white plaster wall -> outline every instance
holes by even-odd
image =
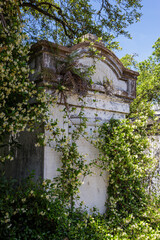
[[[119,119],[123,119],[128,112],[129,114],[129,104],[122,99],[114,97],[108,96],[104,93],[90,91],[86,97],[83,97],[85,104],[79,102],[77,95],[69,93],[67,100],[68,104],[76,108],[75,112],[71,113],[71,117],[72,123],[76,125],[80,123],[78,116],[78,114],[82,105],[84,106],[84,114],[88,119],[87,127],[88,135],[91,136],[94,130],[97,125],[109,120],[112,118]],[[95,168],[93,169],[94,175],[85,177],[83,181],[84,182],[80,188],[80,199],[77,203],[77,206],[81,200],[90,208],[97,207],[101,213],[105,213],[105,203],[107,199],[107,193],[108,175],[106,171],[101,177],[100,174],[100,170]],[[55,144],[53,141],[52,147],[46,146],[44,150],[44,178],[52,179],[58,175],[57,168],[60,168],[61,164],[60,157],[61,159],[61,153],[57,153],[54,149]],[[93,82],[103,82],[104,78],[106,77],[113,82],[114,88],[118,89],[127,90],[126,82],[118,80],[116,75],[110,67],[102,61],[98,61],[96,67],[97,65],[97,70],[93,77]],[[86,159],[88,163],[94,159],[98,158],[98,150],[82,136],[78,141],[79,150],[81,154],[86,155]],[[64,106],[56,104],[56,106],[51,108],[52,115],[53,119],[58,119],[60,128],[64,128],[66,130],[66,134],[74,128],[68,128],[68,124],[63,124],[63,114],[62,110]],[[92,65],[94,61],[90,58],[83,58],[83,64]],[[46,134],[49,138],[49,134],[47,131]],[[99,123],[98,123],[94,120],[99,120]]]
[[[60,168],[61,166],[60,157],[61,159],[61,153],[57,152],[54,150],[55,146],[55,142],[51,142],[50,145],[52,146],[45,146],[44,149],[44,178],[47,179],[52,179],[58,175],[57,168]],[[50,108],[50,112],[52,113],[51,118],[54,120],[58,119],[58,127],[66,130],[66,136],[68,133],[68,125],[66,122],[64,125],[63,116],[64,114],[62,110],[63,110],[64,106],[57,105],[55,106]],[[46,137],[50,137],[50,132],[46,131],[45,133]]]
[[[44,150],[44,179],[52,179],[58,176],[59,173],[58,173],[57,169],[61,167],[61,161],[60,163],[61,154],[56,152],[54,149],[48,146],[46,146]]]
[[[105,111],[115,112],[124,113],[126,114],[129,113],[129,103],[120,102],[116,101],[116,99],[107,98],[103,98],[105,97],[104,93],[101,97],[101,95],[95,96],[96,95],[91,95],[84,97],[83,98],[85,103],[85,107],[89,109],[89,108],[98,109]],[[70,95],[68,98],[67,103],[73,105],[78,106],[82,106],[83,104],[84,103],[80,104],[76,96],[74,95]]]
[[[96,83],[102,83],[108,78],[111,83],[112,83],[115,88],[120,90],[127,91],[127,82],[118,79],[116,74],[115,73],[110,67],[110,66],[106,64],[107,63],[100,60],[96,60],[96,65],[95,63],[96,69],[96,70],[92,78],[93,82]],[[80,59],[80,63],[81,63],[88,66],[92,66],[94,64],[94,60],[93,59],[88,57],[83,57],[85,58]]]
[[[100,170],[95,168],[94,167],[92,176],[88,176],[83,179],[83,176],[82,179],[83,183],[80,188],[80,194],[79,192],[80,199],[77,203],[77,207],[82,200],[89,209],[94,207],[98,208],[101,213],[105,213],[105,204],[107,199],[107,195],[108,175],[106,171],[101,177],[100,174]],[[96,108],[92,108],[88,106],[84,109],[85,116],[88,117],[87,130],[89,136],[92,136],[95,129],[99,124],[112,118],[113,117],[117,119],[121,119],[125,117],[126,111],[121,110],[123,113],[109,111],[105,111],[105,107],[100,103]],[[54,149],[55,143],[53,142],[51,147],[46,146],[44,150],[44,178],[52,179],[58,175],[57,168],[61,168],[61,153],[57,153]],[[94,159],[98,158],[98,150],[88,141],[82,136],[77,142],[79,148],[79,152],[84,155],[86,155],[86,159],[88,163]],[[73,130],[74,127],[68,129],[68,124],[63,124],[63,111],[64,106],[57,105],[51,108],[51,112],[53,112],[52,119],[58,119],[58,124],[60,128],[64,128],[66,130],[66,134]],[[74,126],[80,123],[78,118],[78,114],[81,108],[77,106],[76,110],[71,116],[71,121]],[[99,123],[96,123],[95,119],[95,114],[97,114],[100,121]],[[76,103],[76,98],[77,97],[73,96],[72,103]],[[46,132],[46,136],[50,137],[49,136],[49,132]],[[107,105],[107,100],[103,102]],[[122,106],[117,104],[117,110],[118,106]],[[91,103],[92,106],[92,100]],[[102,107],[102,109],[99,108]]]
[[[82,178],[82,184],[80,188],[80,194],[79,192],[80,199],[77,203],[77,206],[79,202],[83,201],[86,206],[90,209],[91,209],[95,206],[98,210],[99,208],[100,213],[104,213],[106,208],[105,207],[105,203],[107,199],[107,194],[108,178],[108,174],[106,171],[101,177],[100,174],[100,170],[96,168],[92,168],[93,173],[91,176],[87,176],[84,178]],[[87,141],[82,137],[77,141],[79,148],[79,152],[82,154],[88,155],[86,157],[87,163],[89,163],[93,160],[98,158],[98,151],[92,144]]]

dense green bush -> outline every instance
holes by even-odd
[[[9,181],[4,178],[1,178],[0,185],[0,234],[1,238],[6,240],[43,239],[61,240],[66,239],[73,240],[78,239],[83,240],[114,239],[149,239],[151,240],[156,239],[158,240],[160,236],[160,224],[152,224],[150,220],[143,220],[137,217],[136,219],[132,214],[125,218],[121,218],[121,226],[115,227],[114,221],[108,220],[105,215],[101,215],[95,210],[90,214],[88,214],[87,209],[81,207],[72,211],[62,203],[60,199],[55,198],[54,184],[50,180],[42,181],[35,183],[29,178],[19,186],[15,181]]]
[[[109,171],[109,180],[108,193],[109,197],[107,201],[107,213],[111,219],[117,219],[117,224],[120,220],[121,225],[121,218],[119,217],[125,218],[132,214],[135,217],[142,217],[147,210],[148,209],[150,200],[153,198],[149,193],[148,189],[151,184],[152,178],[155,173],[156,160],[151,155],[149,151],[149,143],[146,129],[147,123],[145,116],[143,119],[138,119],[133,122],[126,120],[121,121],[112,119],[109,123],[105,123],[100,127],[99,132],[99,137],[97,141],[97,146],[100,151],[99,159],[96,163],[100,169]]]
[[[56,225],[54,221],[51,216],[52,209],[50,209],[51,205],[49,199],[51,198],[40,183],[35,184],[27,178],[27,183],[23,184],[19,186],[16,186],[16,182],[11,181],[7,182],[4,178],[3,181],[1,179],[1,199],[0,206],[1,210],[0,217],[1,221],[0,226],[1,237],[4,239],[38,239],[38,237],[45,236],[56,228]]]
[[[37,183],[32,182],[30,178],[26,180],[23,184],[17,186],[15,181],[9,181],[4,178],[1,178],[0,185],[1,186],[0,191],[1,195],[0,204],[0,233],[1,239],[11,240],[24,239],[64,239],[66,236],[70,239],[90,239],[92,235],[92,239],[103,239],[100,237],[110,236],[107,228],[105,225],[105,220],[99,215],[92,216],[87,213],[84,209],[83,212],[81,208],[75,210],[71,212],[61,201],[54,197],[54,189],[51,181],[40,181]]]

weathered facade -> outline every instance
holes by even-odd
[[[117,57],[101,43],[95,42],[94,47],[100,51],[99,55],[105,57],[104,60],[96,60],[96,69],[95,74],[91,77],[94,84],[90,86],[86,96],[82,97],[85,102],[84,111],[85,117],[88,117],[87,128],[88,134],[92,135],[96,125],[96,120],[99,120],[98,125],[113,118],[118,119],[124,119],[129,112],[130,104],[136,96],[136,80],[139,73],[125,68]],[[45,179],[48,178],[52,179],[58,175],[57,168],[61,166],[61,154],[56,152],[54,149],[48,146],[37,148],[34,147],[35,135],[26,135],[22,133],[23,143],[22,147],[19,151],[17,159],[10,167],[10,173],[14,171],[14,175],[20,179],[26,176],[31,170],[35,170],[36,177],[40,176]],[[88,55],[89,47],[89,41],[80,43],[69,48],[67,47],[57,45],[46,41],[41,41],[32,46],[32,51],[30,63],[31,68],[35,70],[35,72],[31,77],[32,80],[39,82],[46,81],[44,72],[55,73],[56,69],[55,55],[63,58],[74,51],[78,51],[79,56],[79,62],[86,65],[91,66],[95,60],[92,57]],[[80,188],[80,200],[83,200],[89,208],[96,206],[102,213],[106,210],[104,205],[107,197],[107,190],[108,178],[106,173],[101,177],[98,169],[94,169],[94,174],[83,179],[84,184]],[[80,121],[78,115],[82,104],[78,100],[78,95],[74,92],[68,92],[67,101],[68,105],[76,108],[76,110],[70,117],[72,122],[64,124],[63,119],[63,112],[61,111],[64,107],[64,103],[59,100],[55,106],[51,107],[51,110],[53,119],[58,119],[60,128],[62,127],[69,133],[75,125],[78,125]],[[85,155],[88,162],[98,157],[98,150],[93,146],[82,136],[78,141],[79,151]],[[106,91],[104,84],[106,80],[110,82],[111,91]],[[49,133],[44,132],[47,137]]]

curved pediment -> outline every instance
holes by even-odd
[[[114,90],[114,95],[132,100],[136,97],[136,82],[138,74],[137,72],[125,68],[121,62],[112,51],[108,49],[100,42],[94,42],[94,46],[99,52],[99,56],[103,56],[104,60],[96,60],[96,70],[93,76],[93,82],[96,84],[103,83],[107,79],[111,84]],[[72,53],[74,51],[79,51],[79,56],[80,62],[86,65],[90,65],[91,66],[94,62],[93,57],[90,56],[89,53],[90,42],[88,41],[82,42],[71,47],[66,47],[62,46],[43,40],[42,40],[32,46],[31,51],[32,49],[31,60],[34,55],[41,56],[41,61],[37,60],[37,62],[41,62],[44,67],[53,69],[55,63],[53,61],[53,54],[58,54],[63,57],[64,57],[68,54]],[[41,66],[35,67],[40,70]],[[101,89],[103,93],[103,88],[101,88]]]
[[[105,57],[105,58],[104,62],[114,71],[118,78],[125,78],[127,74],[128,75],[132,78],[136,80],[138,75],[139,75],[138,72],[125,68],[122,63],[116,55],[110,50],[101,43],[97,42],[94,42],[94,47],[98,50],[99,50],[101,56]],[[76,50],[81,49],[81,50],[83,54],[83,50],[88,48],[90,46],[90,42],[88,41],[86,41],[73,46],[70,49],[71,52]]]
[[[136,84],[137,76],[139,75],[138,72],[125,68],[122,63],[111,50],[107,49],[102,43],[98,42],[94,42],[94,48],[96,48],[99,52],[99,56],[97,57],[102,56],[106,60],[100,60],[96,62],[96,71],[94,75],[93,76],[93,82],[96,83],[102,82],[106,79],[110,81],[110,82],[113,86],[114,91],[114,95],[132,100],[136,97]],[[82,56],[83,57],[83,52],[87,53],[86,52],[90,45],[90,41],[86,41],[78,44],[72,47],[71,46],[71,51],[79,50],[79,51]],[[93,59],[88,57],[88,58],[81,58],[81,62],[85,64],[88,62],[89,65],[93,64]]]
[[[106,60],[100,60],[94,61],[93,58],[89,57],[84,57],[86,58],[81,58],[79,62],[85,65],[91,66],[95,64],[95,72],[92,77],[92,80],[94,83],[95,84],[102,86],[106,83],[109,82],[109,83],[113,88],[114,89],[118,89],[123,91],[127,91],[127,81],[121,80],[120,79],[117,75],[113,68],[112,69]]]

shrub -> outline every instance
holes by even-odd
[[[61,200],[55,197],[54,185],[50,180],[42,181],[40,180],[36,183],[32,182],[32,178],[29,178],[19,185],[13,180],[9,181],[4,178],[1,178],[0,183],[0,192],[1,196],[0,201],[0,233],[1,239],[10,240],[30,239],[53,240],[61,240],[65,239],[74,240],[78,239],[81,240],[101,240],[110,239],[114,240],[119,239],[149,239],[151,240],[156,239],[158,240],[160,236],[160,225],[156,224],[151,226],[150,222],[136,218],[131,215],[125,218],[121,218],[121,226],[116,227],[113,221],[108,220],[105,216],[100,214],[95,209],[90,215],[87,208],[80,206],[78,209],[74,208],[71,213],[71,209],[64,205]]]

